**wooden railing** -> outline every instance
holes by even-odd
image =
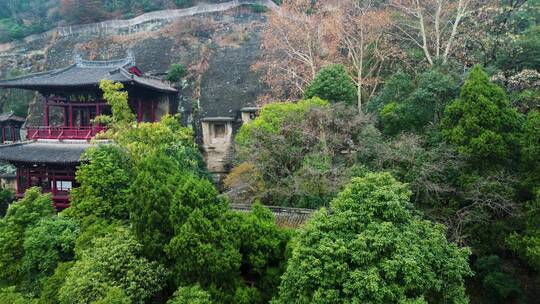
[[[43,193],[51,193],[51,198],[53,202],[53,206],[59,211],[60,211],[69,207],[70,206],[69,199],[69,191],[64,191],[52,189],[43,189],[44,188],[41,189]],[[24,192],[28,189],[23,189],[25,190],[18,191],[16,194],[16,199],[20,199],[24,198]]]
[[[57,139],[61,140],[65,139],[69,139],[90,140],[99,133],[107,129],[101,126],[68,127],[43,127],[27,127],[27,139],[31,140],[40,139]]]

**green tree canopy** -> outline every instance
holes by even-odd
[[[75,241],[79,233],[79,228],[76,222],[68,218],[56,216],[43,218],[37,225],[26,230],[23,247],[25,253],[22,262],[22,267],[25,277],[25,283],[26,289],[39,295],[44,280],[49,276],[53,274],[56,268],[59,263],[71,261],[74,257],[74,253]]]
[[[414,79],[407,73],[402,70],[398,70],[397,72],[392,75],[386,80],[384,85],[380,91],[373,97],[367,105],[367,110],[372,113],[379,113],[384,106],[390,103],[396,103],[404,99],[404,96],[407,96],[412,93],[415,87],[414,84]]]
[[[122,298],[115,289],[111,292],[111,288],[118,288],[127,296],[131,303],[144,303],[159,292],[163,287],[165,276],[165,268],[154,262],[150,262],[144,258],[140,257],[142,247],[131,234],[129,230],[123,227],[118,227],[113,233],[94,239],[92,247],[77,253],[78,259],[67,273],[66,280],[60,289],[58,297],[61,304],[89,304],[95,301],[103,301],[108,298]]]
[[[369,173],[363,177],[354,179],[332,202],[329,210],[322,210],[313,217],[294,239],[292,245],[292,256],[282,280],[279,295],[273,303],[469,303],[464,288],[464,278],[471,275],[467,260],[469,252],[447,242],[444,232],[444,227],[418,218],[411,213],[409,201],[411,194],[406,185],[399,183],[389,173]]]
[[[523,127],[523,134],[521,138],[521,153],[522,167],[524,171],[525,181],[525,187],[530,191],[540,186],[540,111],[531,111],[528,115]]]
[[[510,107],[504,90],[489,80],[488,76],[478,64],[469,73],[466,80],[461,89],[460,97],[447,106],[441,124],[443,137],[449,142],[457,146],[459,152],[468,156],[478,165],[488,165],[507,162],[507,160],[515,159],[517,155],[518,139],[517,135],[520,129],[522,120],[516,110]]]
[[[80,220],[89,221],[93,221],[99,218],[103,218],[109,220],[126,220],[129,218],[128,207],[128,200],[129,188],[133,178],[133,170],[131,160],[124,149],[112,144],[99,145],[86,151],[83,157],[86,160],[77,168],[76,178],[80,186],[72,190],[70,194],[70,207],[63,212],[69,216]]]
[[[143,157],[138,163],[136,168],[137,172],[129,190],[130,196],[130,222],[133,228],[134,234],[143,246],[143,252],[147,257],[164,258],[163,247],[169,242],[173,235],[173,229],[169,217],[169,212],[172,203],[175,197],[175,191],[182,181],[181,173],[173,160],[162,153],[156,153],[153,155],[148,155]]]
[[[195,285],[190,287],[181,287],[176,291],[171,299],[166,304],[212,304],[211,297],[209,293],[205,291],[198,285]]]
[[[455,98],[458,90],[458,86],[456,80],[450,75],[442,72],[436,69],[431,69],[417,76],[413,85],[414,89],[410,91],[406,88],[394,88],[394,95],[384,90],[379,97],[380,102],[386,103],[379,113],[385,133],[392,135],[402,132],[421,132],[431,123],[438,123],[442,116],[446,104]],[[405,81],[406,77],[397,75],[394,81],[390,82],[388,90],[392,89],[397,84],[394,82]],[[385,101],[380,100],[386,96],[396,98]],[[403,91],[407,94],[401,95],[397,95]]]
[[[226,201],[219,197],[217,191],[209,181],[201,180],[191,177],[187,177],[177,190],[171,203],[169,219],[174,231],[174,235],[165,247],[165,251],[168,257],[174,261],[174,268],[175,278],[178,285],[187,284],[198,282],[204,287],[208,286],[212,283],[225,286],[235,283],[238,278],[241,260],[238,243],[238,238],[232,235],[227,229],[227,224],[224,217],[229,209]]]
[[[318,97],[334,103],[339,102],[343,102],[349,105],[355,105],[357,101],[357,89],[355,84],[349,76],[343,65],[338,64],[336,65],[330,65],[322,68],[317,74],[314,79],[305,90],[304,94],[304,98],[309,99],[314,97]]]
[[[4,218],[0,219],[0,270],[0,282],[7,282],[15,284],[20,282],[23,274],[22,269],[22,260],[24,256],[24,237],[26,229],[35,226],[42,218],[51,217],[54,213],[54,209],[49,195],[45,195],[41,193],[39,188],[31,188],[26,191],[24,198],[11,205],[10,206]]]
[[[515,233],[510,236],[507,241],[510,248],[516,252],[528,262],[536,271],[540,272],[540,190],[538,188],[536,200],[533,201],[527,204],[526,209],[526,214],[525,218],[526,224],[526,230],[520,235]]]

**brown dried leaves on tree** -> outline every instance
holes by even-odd
[[[314,77],[316,73],[327,61],[327,53],[324,49],[325,45],[323,38],[324,29],[322,21],[325,17],[317,7],[312,5],[310,0],[286,0],[281,7],[270,14],[268,28],[264,31],[262,44],[263,56],[262,61],[253,67],[257,70],[263,70],[264,74],[263,79],[270,86],[272,93],[271,98],[296,98],[301,96],[304,88]]]
[[[313,79],[320,68],[328,64],[339,63],[344,64],[350,73],[350,77],[358,86],[360,109],[362,99],[369,98],[378,82],[378,75],[387,53],[393,49],[385,44],[385,32],[388,28],[390,21],[387,9],[377,7],[370,1],[365,1],[361,4],[353,0],[336,0],[320,1],[314,4],[312,0],[286,0],[280,8],[271,13],[268,26],[263,35],[263,60],[254,66],[255,69],[264,71],[264,80],[271,87],[272,96],[265,96],[267,102],[276,99],[295,99],[301,97],[304,89]]]

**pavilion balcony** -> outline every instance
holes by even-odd
[[[41,189],[43,193],[50,193],[54,208],[60,211],[69,207],[70,206],[69,199],[69,192],[67,191],[63,191],[48,189]],[[24,198],[24,193],[18,193],[20,192],[16,193],[16,199],[20,199]]]
[[[42,139],[52,139],[63,140],[67,139],[80,140],[89,140],[96,136],[99,133],[106,130],[106,128],[102,126],[79,126],[75,127],[53,126],[41,126],[33,127],[29,126],[27,129],[27,139],[31,140]]]

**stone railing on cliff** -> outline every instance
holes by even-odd
[[[202,14],[226,11],[244,5],[261,5],[274,10],[278,7],[272,0],[235,0],[224,3],[210,4],[200,4],[189,8],[172,10],[163,10],[150,12],[143,14],[131,19],[121,20],[112,20],[89,24],[60,27],[53,29],[43,33],[31,35],[24,38],[19,42],[29,43],[34,41],[51,37],[55,37],[59,38],[82,34],[101,33],[124,31],[131,32],[136,30],[136,28],[146,23],[157,22],[169,22],[179,18],[193,16]],[[0,52],[10,50],[13,44],[17,42],[0,44]]]
[[[292,228],[297,228],[303,225],[313,214],[317,210],[297,208],[288,207],[270,206],[265,206],[273,213],[276,222],[278,226]],[[230,204],[230,208],[235,211],[240,212],[246,212],[246,213],[251,211],[251,205],[243,204]]]

